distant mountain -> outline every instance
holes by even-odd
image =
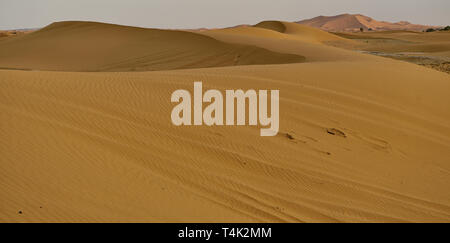
[[[331,16],[321,16],[310,19],[299,21],[297,23],[313,27],[319,28],[326,31],[335,32],[349,32],[360,31],[361,27],[365,31],[371,30],[376,31],[401,30],[414,31],[421,31],[425,30],[429,28],[436,28],[439,26],[431,26],[412,24],[408,22],[404,21],[393,23],[388,22],[384,21],[378,21],[366,16],[359,14],[341,14],[343,15]]]

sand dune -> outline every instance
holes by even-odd
[[[0,42],[0,68],[35,70],[70,71],[142,71],[225,66],[259,64],[289,63],[302,62],[304,58],[297,55],[276,53],[259,48],[243,45],[227,44],[199,34],[182,31],[147,29],[89,22],[60,22],[51,25],[38,31],[25,36]]]
[[[366,55],[359,55],[353,51],[349,51],[324,45],[325,43],[343,46],[352,46],[358,44],[352,41],[318,29],[293,23],[270,21],[279,27],[281,23],[286,28],[282,33],[267,27],[267,24],[261,25],[256,25],[256,27],[242,27],[205,31],[200,33],[212,37],[219,40],[232,43],[255,45],[272,51],[284,53],[290,53],[304,56],[307,62],[318,61],[356,60],[354,59],[365,60],[372,58]]]
[[[439,26],[432,26],[412,24],[406,21],[402,21],[394,23],[392,23],[385,21],[378,21],[366,16],[359,14],[343,14],[335,16],[320,16],[310,19],[299,21],[297,23],[314,27],[319,28],[326,31],[339,32],[358,32],[361,28],[366,31],[369,30],[377,31],[398,30],[421,31],[425,30],[429,28],[436,28]]]
[[[263,28],[271,30],[282,33],[285,33],[287,29],[286,25],[279,21],[263,21],[253,26],[256,27]]]
[[[242,26],[229,29],[202,31],[202,35],[161,31],[181,38],[179,42],[191,42],[190,47],[199,69],[170,70],[145,72],[67,72],[0,70],[0,180],[0,222],[107,222],[117,221],[174,222],[450,222],[450,95],[450,78],[447,74],[413,64],[337,48],[324,44],[330,42],[352,45],[358,44],[357,40],[343,38],[312,28],[286,22],[267,22],[254,27]],[[259,137],[259,127],[174,127],[170,120],[170,94],[177,89],[192,89],[193,81],[203,80],[204,89],[280,89],[280,134],[274,138]],[[228,46],[254,45],[239,48],[257,50],[281,58],[304,56],[307,62],[301,63],[220,67],[212,67],[204,48],[204,40]],[[147,30],[118,31],[115,26],[108,26],[99,36],[109,36],[129,44],[129,38],[143,39],[141,44],[151,37]],[[62,61],[60,69],[78,68],[91,63],[91,56],[82,51],[77,57]],[[49,30],[35,33],[21,40],[26,43],[45,36],[47,42],[59,41],[58,29],[54,26]],[[10,52],[0,52],[2,65],[22,63]],[[124,56],[133,55],[149,46],[130,47],[122,51]],[[73,32],[64,42],[89,30],[74,25]],[[180,60],[175,58],[164,62],[165,67],[181,67]],[[22,64],[49,65],[49,59],[43,58]],[[178,49],[171,46],[171,55],[180,56],[186,50],[184,45]],[[49,54],[33,49],[35,56]],[[0,49],[13,43],[0,42]],[[138,33],[138,37],[124,35],[129,32]],[[147,62],[159,60],[152,55]],[[93,27],[91,34],[101,30]],[[82,46],[97,46],[88,42]],[[213,48],[218,54],[223,49]]]
[[[312,27],[307,26],[294,23],[277,21],[266,21],[255,25],[255,27],[264,28],[274,30],[281,33],[287,34],[291,37],[293,37],[297,39],[304,40],[311,42],[320,42],[318,43],[338,41],[345,43],[350,43],[352,42],[340,37]]]

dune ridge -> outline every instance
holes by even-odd
[[[285,33],[287,28],[286,27],[282,22],[278,21],[263,21],[253,26],[256,27],[268,29],[282,33]]]
[[[299,55],[283,54],[245,45],[227,44],[199,34],[182,31],[148,29],[90,22],[80,22],[74,21],[54,23],[40,30],[22,37],[6,40],[0,43],[0,68],[9,69],[43,70],[60,71],[141,71],[215,67],[223,66],[303,62],[304,58]]]
[[[269,21],[259,25],[253,26],[243,26],[232,28],[204,31],[200,33],[209,36],[219,40],[231,43],[241,44],[245,43],[264,48],[276,52],[296,54],[304,56],[307,62],[326,61],[343,61],[341,60],[353,61],[374,59],[367,55],[363,55],[350,51],[341,48],[337,48],[331,45],[344,46],[353,46],[359,43],[352,40],[344,38],[338,36],[319,29],[295,23],[276,21]],[[284,26],[284,32],[275,31],[271,28],[268,28],[269,25]]]

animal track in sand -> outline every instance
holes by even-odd
[[[294,143],[296,143],[300,142],[304,144],[308,143],[307,142],[299,139],[296,139],[293,134],[293,132],[289,133],[279,133],[279,136],[281,136],[285,138],[286,138]]]
[[[284,135],[290,140],[294,140],[294,138],[291,134],[287,133]]]
[[[333,128],[329,128],[328,130],[327,128],[327,133],[333,135],[342,137],[346,138],[347,137],[345,133],[337,129]]]

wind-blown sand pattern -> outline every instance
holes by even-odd
[[[59,23],[25,36],[0,41],[0,67],[21,69],[37,69],[41,71],[0,70],[0,222],[114,222],[118,221],[173,222],[450,222],[450,78],[448,74],[405,62],[341,49],[323,44],[331,42],[346,45],[358,45],[356,41],[297,24],[271,21],[252,27],[247,26],[196,33],[151,30],[91,23]],[[280,134],[270,138],[259,136],[259,127],[175,127],[170,120],[171,109],[170,94],[177,89],[192,90],[193,81],[203,81],[204,89],[280,89]],[[98,38],[109,34],[113,36],[110,47],[97,49]],[[91,72],[96,71],[132,71],[135,66],[140,70],[161,70],[140,72]],[[67,48],[81,42],[89,50],[76,49]],[[133,58],[147,51],[152,54],[146,59]],[[236,55],[246,56],[245,62],[233,62]],[[155,42],[152,36],[157,31],[161,39]]]

